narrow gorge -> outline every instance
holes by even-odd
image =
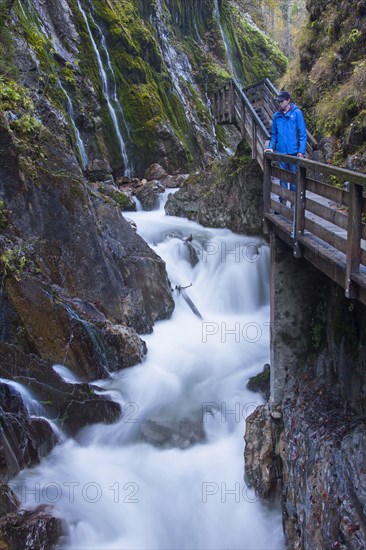
[[[1,472],[0,547],[5,550],[72,549],[267,549],[361,549],[366,542],[365,319],[364,306],[341,298],[338,288],[304,262],[300,266],[278,242],[270,258],[270,244],[262,231],[263,172],[236,127],[216,124],[212,112],[213,92],[234,78],[245,88],[266,78],[293,89],[319,142],[320,159],[365,171],[364,98],[359,86],[366,81],[364,43],[366,14],[360,1],[350,15],[350,1],[341,2],[342,24],[330,3],[296,0],[291,8],[301,46],[289,64],[274,28],[285,29],[286,4],[229,0],[0,0],[0,444]],[[271,323],[269,287],[276,273],[276,357],[270,356]],[[334,89],[345,97],[335,122],[324,107]],[[309,289],[309,301],[303,306],[301,289]],[[318,43],[324,29],[328,39]],[[336,81],[329,73],[337,67]],[[269,402],[269,371],[272,388]]]

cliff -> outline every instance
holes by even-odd
[[[20,470],[36,463],[60,440],[59,428],[68,436],[74,436],[80,428],[94,422],[113,422],[122,414],[119,405],[104,397],[93,382],[142,361],[147,351],[140,334],[151,332],[155,321],[170,316],[174,307],[164,263],[135,232],[121,213],[135,204],[115,186],[116,181],[131,182],[131,176],[139,176],[154,162],[159,162],[170,174],[203,167],[223,154],[228,132],[213,127],[209,101],[210,91],[230,77],[218,16],[226,8],[237,12],[235,2],[220,2],[216,8],[214,0],[183,2],[177,1],[99,0],[0,0],[0,259],[1,275],[0,298],[0,386],[1,489],[0,532],[9,547],[52,548],[65,527],[45,509],[18,514],[19,503],[6,482]],[[248,59],[269,57],[265,70],[256,62],[248,76],[248,83],[263,76],[269,68],[275,76],[284,71],[284,55],[257,29],[244,24],[237,13],[236,23],[262,46],[250,48]],[[64,365],[69,371],[65,380],[57,366]],[[33,411],[33,396],[42,403]],[[50,424],[39,415],[54,420]]]
[[[271,398],[268,404],[258,408],[247,420],[246,435],[245,465],[248,480],[263,497],[270,498],[277,493],[281,494],[284,529],[291,548],[300,550],[320,548],[356,550],[363,548],[366,537],[365,513],[366,507],[366,482],[365,471],[366,427],[365,417],[366,405],[365,384],[366,364],[365,333],[365,307],[360,303],[345,299],[342,289],[304,260],[294,259],[290,249],[274,237],[271,243],[272,299],[272,315],[274,320],[271,330],[272,347],[271,370]]]
[[[325,161],[363,172],[366,166],[365,142],[366,138],[366,46],[365,42],[366,24],[366,7],[363,1],[351,1],[347,0],[337,3],[325,1],[307,0],[308,20],[298,38],[296,59],[292,62],[285,78],[281,80],[280,84],[290,89],[299,105],[303,106],[309,128],[321,143]]]

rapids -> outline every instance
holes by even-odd
[[[41,503],[51,505],[55,514],[66,519],[70,534],[63,547],[75,550],[137,549],[141,550],[190,549],[280,550],[284,548],[280,511],[271,505],[260,502],[243,479],[243,437],[246,416],[262,401],[260,396],[245,389],[248,378],[259,371],[269,359],[269,267],[268,248],[260,239],[238,235],[224,229],[208,229],[184,219],[165,216],[162,203],[157,211],[128,214],[135,222],[140,234],[165,261],[177,305],[171,319],[156,323],[153,334],[144,336],[148,347],[148,356],[142,364],[112,375],[109,380],[97,382],[101,389],[122,404],[124,415],[117,423],[110,425],[93,425],[81,431],[77,438],[61,443],[38,467],[20,473],[12,484],[25,508],[31,508]],[[191,300],[203,318],[194,314],[185,297]]]

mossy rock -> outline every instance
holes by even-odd
[[[254,392],[260,392],[266,401],[268,401],[270,396],[270,364],[265,364],[262,371],[248,380],[247,387],[250,390]]]

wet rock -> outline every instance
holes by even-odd
[[[141,434],[149,443],[161,445],[162,444],[168,442],[172,435],[174,423],[173,422],[163,418],[154,419],[146,420],[142,423],[141,428]]]
[[[180,187],[188,177],[188,174],[169,175],[159,163],[154,163],[145,171],[144,176],[148,182],[154,180],[158,181],[166,188],[173,188]]]
[[[10,487],[4,484],[0,484],[0,518],[12,512],[16,511],[19,507],[20,501]],[[1,545],[0,548],[1,550]]]
[[[23,510],[17,513],[13,513],[9,514],[0,520],[0,537],[6,546],[2,547],[7,550],[36,550],[50,550],[54,549],[59,540],[67,533],[67,528],[65,522],[58,518],[53,517],[46,507],[42,506],[32,511],[27,511]]]
[[[61,376],[54,371],[51,364],[44,361],[35,355],[22,353],[14,346],[0,343],[0,377],[16,380],[29,389],[44,408],[46,415],[57,423],[59,427],[70,435],[74,435],[83,427],[92,423],[101,422],[111,423],[119,418],[121,410],[118,404],[101,395],[95,393],[96,388],[85,383],[75,384],[65,382]],[[9,453],[9,460],[4,471],[14,475],[21,469],[38,460],[40,453],[47,454],[55,443],[57,439],[48,423],[40,419],[33,419],[27,420],[27,415],[19,395],[15,398],[12,394],[11,399],[12,407],[19,409],[21,416],[19,420],[15,415],[14,422],[9,425],[16,430],[11,437],[16,447],[24,450],[24,456],[14,459],[18,454]],[[5,388],[4,392],[10,391]]]
[[[110,180],[110,177],[112,173],[112,169],[106,160],[102,159],[95,159],[88,164],[85,169],[85,174],[87,178],[91,181],[98,181],[102,182],[108,179]],[[113,183],[113,180],[110,181]]]
[[[88,381],[107,377],[109,372],[139,363],[146,354],[146,346],[133,328],[111,323],[97,307],[86,300],[72,299],[59,287],[46,285],[38,279],[24,277],[22,281],[9,285],[8,289],[12,304],[20,314],[26,326],[27,345],[26,351],[36,354],[52,364],[66,364],[81,380]],[[9,332],[8,339],[15,344],[17,340],[17,333],[13,337]],[[19,344],[26,338],[24,334]],[[19,325],[13,329],[19,331]]]
[[[105,196],[110,198],[115,203],[124,211],[136,211],[136,206],[131,196],[131,194],[124,191],[122,191],[115,186],[105,182],[99,182],[96,186],[97,191]]]
[[[238,169],[232,160],[227,166],[214,163],[204,172],[192,174],[188,177],[177,192],[168,197],[165,209],[169,215],[182,216],[198,222],[205,226],[214,227],[226,227],[238,232],[250,235],[262,233],[262,174],[258,164],[249,157],[243,162]]]
[[[266,401],[268,401],[270,396],[270,364],[265,364],[262,371],[258,374],[250,378],[247,384],[247,388],[252,391],[256,392],[260,392]]]
[[[140,187],[136,190],[135,195],[140,201],[144,209],[145,210],[150,211],[155,209],[158,207],[159,197],[165,190],[165,188],[159,181],[155,180],[151,180]]]
[[[159,164],[157,163],[153,163],[144,173],[144,177],[147,181],[156,180],[160,180],[164,178],[164,177],[168,175],[164,168]]]
[[[152,444],[159,446],[163,445],[168,446],[177,447],[183,449],[187,448],[197,443],[205,441],[205,434],[203,429],[202,422],[190,419],[184,419],[177,422],[171,419],[156,417],[156,418],[145,420],[141,426],[141,434],[145,440]]]
[[[244,456],[245,460],[245,468],[246,478],[248,485],[253,486],[258,494],[264,498],[268,498],[274,495],[278,487],[282,480],[282,461],[281,454],[283,457],[282,423],[273,419],[270,409],[268,405],[264,405],[256,408],[254,412],[246,419],[246,425],[245,440],[246,444]]]
[[[0,424],[1,422],[0,439],[1,443],[0,450],[0,476],[2,480],[6,481],[11,477],[15,476],[21,469],[39,463],[40,459],[47,454],[54,446],[58,440],[50,425],[46,420],[31,418],[28,413],[24,405],[20,394],[12,387],[4,383],[0,383]],[[8,371],[7,376],[11,375],[9,365],[8,368],[1,367],[1,376],[6,378],[6,370]],[[8,499],[8,505],[12,501]]]

